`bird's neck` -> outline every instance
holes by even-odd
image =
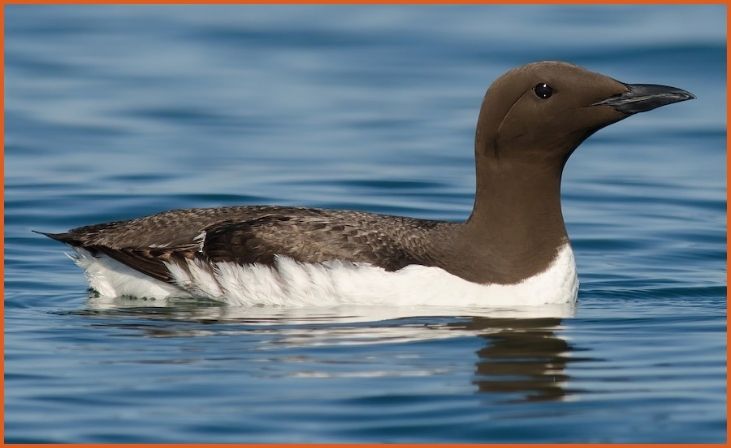
[[[471,242],[464,248],[483,260],[485,269],[501,282],[510,283],[543,271],[548,267],[555,257],[559,248],[566,244],[568,240],[561,210],[560,191],[562,164],[545,164],[483,158],[477,157],[477,186],[473,212],[463,227],[466,241]]]

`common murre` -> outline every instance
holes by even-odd
[[[565,162],[579,144],[598,129],[638,112],[693,98],[692,94],[676,88],[654,85],[631,85],[561,62],[540,62],[513,69],[495,81],[486,93],[479,115],[475,141],[477,187],[473,212],[463,224],[357,212],[283,207],[252,206],[175,210],[137,219],[83,227],[47,236],[70,245],[76,250],[76,261],[85,271],[91,287],[106,297],[124,295],[149,297],[194,296],[240,304],[321,305],[344,303],[401,305],[438,304],[504,306],[575,302],[578,286],[575,264],[561,212],[560,181]]]

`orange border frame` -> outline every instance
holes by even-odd
[[[715,4],[726,5],[726,130],[726,187],[727,205],[731,185],[728,174],[730,169],[728,132],[731,98],[731,84],[728,79],[731,68],[731,52],[729,45],[728,25],[731,21],[731,0],[704,0],[697,2],[690,0],[607,0],[603,1],[561,0],[459,0],[452,1],[442,0],[266,0],[216,0],[209,2],[197,0],[56,0],[0,0],[2,7],[0,11],[0,45],[2,49],[0,56],[0,103],[3,107],[0,111],[0,172],[4,178],[5,119],[4,115],[5,99],[4,57],[5,47],[5,5],[42,5],[116,4],[121,5],[158,4],[335,4],[398,4],[402,5],[435,4],[449,5],[458,4],[589,4],[604,5],[608,4],[685,5]],[[4,436],[4,356],[0,360],[0,369],[3,374],[0,378],[3,394],[0,415],[3,425],[0,429],[0,442],[4,446],[23,448],[58,446],[86,448],[108,446],[123,448],[130,447],[153,447],[176,448],[182,445],[193,447],[220,448],[229,448],[240,445],[255,448],[284,447],[306,447],[329,448],[343,444],[163,444],[5,444]],[[726,268],[727,301],[726,348],[726,443],[714,444],[674,444],[669,446],[681,448],[688,447],[720,447],[731,446],[731,428],[728,421],[729,409],[728,371],[731,366],[729,344],[728,297],[729,264],[728,245],[730,241],[728,207],[727,206],[726,223],[726,245],[727,249]],[[598,448],[631,447],[643,448],[666,447],[670,444],[612,444],[573,443],[569,444],[514,444],[523,447],[539,446],[548,448],[592,446]],[[394,444],[406,448],[429,447],[448,447],[466,448],[511,446],[511,444]],[[0,303],[0,315],[3,331],[0,335],[0,342],[4,354],[4,281],[0,289],[3,299]],[[0,226],[4,232],[4,181],[0,188],[3,200],[0,206],[3,216]],[[344,445],[364,447],[377,447],[381,444],[346,444]],[[4,278],[4,255],[0,265],[0,273]],[[4,237],[0,245],[4,254]]]

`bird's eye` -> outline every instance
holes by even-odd
[[[550,97],[552,95],[553,91],[552,87],[550,86],[546,83],[539,83],[534,87],[534,91],[537,96],[542,99],[546,99]]]

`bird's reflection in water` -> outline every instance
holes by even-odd
[[[90,300],[82,314],[113,319],[99,324],[139,331],[147,337],[204,337],[224,332],[228,334],[266,334],[261,343],[304,349],[315,346],[398,343],[452,338],[468,335],[484,339],[484,345],[476,353],[474,383],[480,393],[490,394],[501,401],[514,402],[548,401],[565,399],[576,391],[568,389],[569,377],[566,371],[567,363],[588,359],[576,356],[576,349],[560,335],[562,319],[574,315],[574,307],[513,310],[357,307],[308,309],[298,308],[245,308],[185,302],[147,304],[136,299],[116,300]]]
[[[478,357],[475,366],[475,378],[474,382],[481,393],[506,394],[506,401],[548,401],[564,399],[571,391],[567,389],[569,378],[566,372],[567,361],[579,361],[579,357],[572,356],[573,346],[557,333],[562,322],[560,318],[512,319],[481,317],[475,317],[467,322],[454,325],[455,328],[473,330],[488,343],[476,352]]]

